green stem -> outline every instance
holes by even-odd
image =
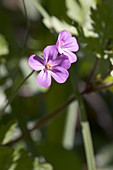
[[[86,108],[85,110],[85,108],[83,99],[82,94],[79,93],[78,86],[78,80],[79,82],[78,77],[80,76],[76,75],[76,71],[79,75],[78,69],[79,71],[79,65],[76,65],[76,68],[73,67],[71,71],[71,79],[74,92],[74,94],[77,100],[78,100],[80,112],[81,121],[82,133],[83,139],[85,150],[86,158],[87,160],[88,170],[96,170],[95,163],[94,153],[93,148],[92,140],[90,131],[89,124],[87,120]]]
[[[3,113],[9,104],[11,104],[13,100],[17,94],[17,93],[21,87],[25,82],[35,71],[34,69],[32,72],[31,70],[31,73],[20,83],[14,91],[12,95],[10,97],[8,101],[4,107],[0,114],[1,117]]]
[[[87,162],[88,168],[88,170],[96,170],[95,163],[94,153],[93,149],[93,145],[91,135],[89,124],[89,122],[87,120],[86,112],[83,99],[82,98],[81,93],[80,95],[78,91],[76,91],[75,94],[79,104],[81,119],[81,123],[82,131],[83,139],[85,150]]]
[[[87,116],[86,111],[84,107],[84,102],[82,98],[81,94],[79,94],[78,90],[77,92],[76,90],[75,95],[78,101],[79,105],[80,113],[82,123],[83,122],[87,121],[87,117],[86,114]]]
[[[83,138],[85,149],[86,157],[88,166],[88,170],[96,170],[95,163],[94,153],[93,148],[92,140],[90,130],[89,123],[87,122],[81,122],[82,128],[82,132]]]

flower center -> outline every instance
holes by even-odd
[[[65,44],[63,43],[65,42],[61,41],[59,42],[60,46],[63,46]]]
[[[47,67],[46,68],[49,70],[53,67],[49,64],[45,66]]]

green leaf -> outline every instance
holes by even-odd
[[[12,154],[12,150],[11,152],[10,148],[6,147],[2,147],[1,149],[0,147],[0,168],[1,170],[5,170],[9,168],[11,163],[12,163],[12,158],[13,160]]]
[[[93,21],[93,28],[94,30],[98,35],[100,46],[102,50],[107,50],[108,52],[108,50],[112,51],[113,41],[113,22],[112,17],[113,19],[113,15],[112,6],[113,8],[112,1],[110,0],[106,1],[104,1],[98,4],[96,9],[92,9],[92,12],[91,17]]]
[[[98,167],[108,169],[106,168],[110,169],[107,167],[113,167],[113,158],[112,160],[113,156],[113,144],[112,143],[108,143],[110,144],[103,146],[105,147],[100,148],[97,154],[96,155],[97,165]]]
[[[24,150],[20,150],[19,152],[16,152],[15,157],[17,154],[17,157],[14,163],[15,163],[16,166],[14,167],[16,167],[15,170],[21,170],[19,169],[24,170],[51,170],[53,169],[51,165],[48,163],[41,163],[40,164],[39,159],[40,158],[36,157],[33,159],[31,159],[30,154]]]
[[[53,16],[49,17],[51,18],[44,18],[43,21],[45,25],[48,29],[50,29],[54,28],[57,33],[61,32],[62,30],[66,30],[73,34],[77,35],[78,34],[77,30],[74,26],[70,25],[63,20],[59,20],[57,17]]]
[[[0,35],[0,57],[4,55],[7,55],[9,52],[8,43],[5,38],[1,33]]]
[[[16,123],[14,122],[16,121],[12,120],[10,121],[6,124],[2,124],[0,127],[0,143],[2,143],[4,138],[10,127],[14,125]]]
[[[34,166],[33,170],[53,170],[53,168],[50,164],[46,163],[40,163],[38,158],[35,158],[34,162]]]
[[[33,160],[31,160],[29,155],[26,151],[22,150],[20,152],[20,157],[17,162],[17,166],[16,166],[15,170],[32,170],[33,168]]]
[[[68,151],[66,150],[60,145],[50,143],[46,143],[46,144],[40,146],[40,152],[43,156],[44,154],[45,159],[51,163],[53,167],[53,169],[64,170],[75,170],[73,169],[81,170],[82,168],[82,159],[83,158],[79,157],[79,152],[78,154],[76,149],[73,151]]]
[[[12,140],[12,139],[14,136],[14,134],[13,133],[17,125],[17,123],[15,121],[10,127],[6,133],[2,143],[5,144]],[[17,133],[17,132],[16,131],[16,133]]]
[[[75,35],[79,34],[77,33],[77,29],[75,27],[68,24],[64,21],[62,19],[62,21],[57,18],[58,17],[53,16],[49,16],[49,14],[47,12],[39,2],[35,0],[32,0],[32,1],[37,9],[43,17],[43,22],[47,28],[52,30],[53,29],[57,32],[59,33],[60,32],[65,29],[66,30],[73,34],[77,34]]]
[[[40,163],[40,167],[36,170],[40,169],[38,170],[53,170],[52,166],[49,164],[45,164],[47,163],[41,165]]]
[[[91,34],[92,34],[90,30],[92,29],[91,21],[90,12],[91,7],[94,7],[96,3],[96,0],[86,0],[88,1],[81,0],[77,1],[73,0],[66,0],[66,5],[68,10],[67,13],[70,18],[75,21],[82,27],[84,31],[87,36]]]
[[[105,84],[108,83],[106,84],[111,83],[113,82],[113,76],[112,75],[108,75],[104,80],[103,83]],[[108,88],[112,93],[113,91],[113,86],[112,86]]]

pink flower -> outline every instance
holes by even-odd
[[[29,59],[29,64],[31,68],[37,71],[41,71],[40,72],[37,77],[37,82],[40,86],[45,87],[47,87],[51,85],[51,76],[59,83],[64,83],[67,79],[69,75],[68,71],[67,70],[71,65],[70,61],[69,61],[68,57],[63,54],[57,57],[58,53],[57,47],[54,45],[52,46],[48,46],[44,49],[43,54],[44,59],[43,59],[36,55],[31,55]]]
[[[58,39],[56,45],[59,53],[62,54],[67,55],[71,63],[73,63],[77,61],[77,56],[72,52],[75,52],[79,50],[79,47],[77,41],[75,37],[72,37],[72,36],[68,31],[64,30],[59,34]]]

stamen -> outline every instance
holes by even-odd
[[[46,64],[46,68],[50,70],[52,67],[49,63],[47,66]]]

